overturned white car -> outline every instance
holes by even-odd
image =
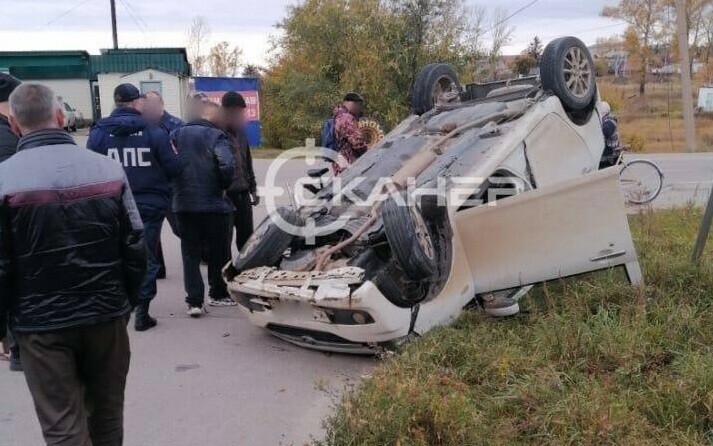
[[[251,321],[285,340],[308,347],[332,351],[368,353],[454,320],[474,299],[495,316],[517,313],[517,300],[531,284],[616,266],[624,266],[632,283],[640,283],[642,279],[619,189],[618,168],[598,170],[604,144],[596,103],[598,99],[591,56],[582,42],[570,36],[552,41],[544,50],[540,78],[469,86],[464,92],[450,66],[435,63],[424,68],[414,88],[413,106],[417,114],[409,117],[339,177],[319,187],[314,200],[295,209],[282,208],[262,223],[225,273],[231,293]],[[309,174],[319,178],[326,169]]]

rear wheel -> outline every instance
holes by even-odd
[[[447,64],[437,63],[439,64],[429,64],[421,70],[414,85],[412,101],[412,107],[415,114],[424,114],[436,106],[459,101],[462,88],[457,76],[453,68]]]
[[[540,69],[541,80],[543,89],[553,92],[560,100],[567,111],[572,112],[580,112],[590,109],[595,101],[596,89],[594,65],[592,57],[585,44],[580,40],[574,37],[562,37],[549,43],[543,52]]]

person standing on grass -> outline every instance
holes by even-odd
[[[111,160],[79,147],[62,128],[64,115],[53,91],[44,85],[25,83],[15,89],[10,98],[10,125],[21,137],[16,155],[0,165],[0,317],[9,316],[20,347],[25,376],[47,445],[95,445],[118,446],[122,444],[124,393],[130,361],[130,346],[126,327],[132,306],[137,304],[146,265],[146,254],[141,220],[123,169]]]
[[[183,162],[171,147],[168,133],[156,125],[152,125],[142,116],[145,98],[133,84],[121,84],[113,91],[116,108],[109,117],[99,120],[90,130],[87,147],[95,152],[108,156],[124,167],[143,222],[148,253],[148,262],[146,276],[140,294],[140,301],[135,313],[134,328],[138,331],[144,331],[157,326],[157,320],[149,315],[150,304],[157,293],[156,281],[160,266],[158,260],[158,249],[163,221],[170,209],[171,191],[169,185],[170,179],[178,175],[183,168]]]
[[[210,306],[231,306],[236,304],[230,297],[221,273],[222,268],[231,260],[231,215],[234,209],[232,205],[226,198],[226,190],[231,186],[236,162],[232,152],[229,138],[221,129],[224,125],[220,107],[212,102],[203,102],[200,117],[177,130],[171,135],[172,144],[187,162],[187,166],[173,184],[173,209],[177,215],[181,236],[181,245],[184,262],[184,281],[189,316],[198,317],[204,313],[205,288],[200,269],[202,253],[205,246],[207,255]]]
[[[221,101],[226,121],[226,132],[230,138],[233,154],[236,160],[236,167],[231,185],[227,192],[228,197],[234,205],[233,222],[235,230],[235,240],[237,249],[240,250],[253,232],[253,212],[252,207],[259,204],[259,198],[256,191],[257,187],[249,144],[245,130],[246,123],[245,114],[247,107],[245,100],[242,95],[234,91],[230,91],[224,94]]]
[[[334,108],[333,113],[333,127],[335,146],[334,148],[337,153],[337,162],[333,162],[332,164],[335,175],[338,175],[365,153],[368,147],[364,138],[358,127],[358,121],[363,111],[364,105],[364,99],[357,93],[352,92],[345,95],[341,104]]]
[[[8,100],[10,95],[21,83],[17,78],[5,73],[0,73],[0,163],[8,159],[15,154],[19,140],[18,136],[12,129],[9,122],[9,104]],[[20,350],[11,331],[7,331],[7,321],[0,316],[0,347],[2,347],[2,352],[0,352],[0,359],[5,357],[9,353],[10,371],[22,371],[22,365],[20,355]],[[7,353],[5,353],[5,346],[7,346]]]
[[[144,116],[152,123],[158,125],[169,134],[186,124],[181,119],[168,113],[165,109],[165,104],[159,92],[151,91],[146,94],[146,100]],[[157,279],[164,279],[166,276],[166,269],[164,255],[160,239],[157,250],[157,258],[159,265],[159,270],[157,274]],[[167,211],[166,218],[170,227],[175,236],[180,237],[177,220],[175,214],[170,209]],[[172,192],[171,194],[171,202],[172,200]]]

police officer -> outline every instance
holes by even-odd
[[[160,93],[156,91],[149,91],[146,95],[146,102],[143,114],[149,122],[159,125],[162,128],[170,135],[173,131],[186,125],[181,119],[168,113],[165,109],[165,105],[162,97]],[[157,253],[159,265],[158,279],[164,279],[166,276],[166,267],[161,243],[159,242]],[[174,235],[179,236],[178,224],[175,213],[169,211],[165,217]]]
[[[138,304],[135,315],[135,330],[144,331],[156,326],[156,320],[149,315],[150,303],[157,293],[156,280],[160,265],[157,259],[162,223],[170,207],[170,180],[182,172],[184,163],[171,146],[168,133],[157,125],[151,124],[142,116],[145,98],[133,84],[121,84],[113,91],[116,108],[109,117],[99,120],[90,131],[87,148],[110,157],[124,167],[133,194],[143,223],[148,254],[147,272],[140,291]]]

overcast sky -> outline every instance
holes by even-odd
[[[285,15],[287,5],[294,4],[295,0],[116,0],[118,20],[119,43],[120,47],[185,46],[187,29],[194,15],[206,16],[212,31],[211,41],[226,40],[243,48],[245,62],[265,65],[270,46],[270,37],[279,32],[275,26]],[[83,49],[93,53],[112,45],[111,38],[109,0],[0,0],[3,12],[0,16],[0,50],[36,50]],[[534,35],[539,35],[544,42],[561,35],[577,35],[587,43],[594,43],[597,37],[621,33],[625,27],[618,22],[599,17],[600,9],[607,4],[611,4],[616,0],[540,0],[514,16],[509,22],[515,29],[512,40],[505,50],[505,54],[514,54],[522,50]],[[486,1],[466,0],[470,5],[481,4],[491,8],[497,3],[512,14],[533,0],[512,0]]]

